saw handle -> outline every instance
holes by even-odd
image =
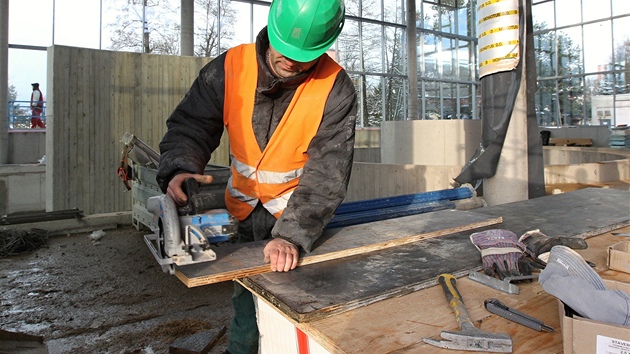
[[[461,296],[456,286],[456,277],[451,274],[445,274],[440,274],[437,279],[438,283],[441,284],[449,304],[452,309],[459,324],[461,330],[467,330],[475,327],[470,318],[466,310]]]
[[[178,212],[182,215],[194,215],[198,214],[200,210],[197,199],[195,196],[199,194],[199,184],[194,178],[190,177],[185,179],[181,186],[183,191],[186,195],[188,199],[187,205],[179,208]]]

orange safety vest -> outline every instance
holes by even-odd
[[[228,181],[225,196],[226,205],[231,214],[243,221],[252,211],[260,199],[265,208],[277,218],[282,214],[292,193],[297,186],[305,164],[308,159],[307,150],[311,141],[316,134],[322,119],[326,100],[334,84],[336,75],[342,68],[327,55],[323,55],[310,75],[297,89],[285,113],[264,151],[261,151],[254,134],[252,121],[257,83],[258,68],[255,44],[243,44],[227,51],[225,63],[225,92],[223,121],[229,135],[231,163],[231,176]]]

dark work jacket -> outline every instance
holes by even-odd
[[[306,164],[298,186],[292,195],[286,208],[271,232],[272,237],[279,237],[301,246],[309,253],[313,244],[333,216],[334,212],[345,197],[352,167],[357,101],[355,87],[346,72],[341,70],[330,93],[322,93],[322,99],[327,99],[321,124],[307,151],[309,158]],[[166,121],[168,130],[160,144],[161,157],[157,177],[158,184],[164,193],[173,175],[186,172],[202,174],[213,152],[219,145],[223,131],[224,79],[225,52],[205,66],[183,99]],[[256,43],[258,66],[258,83],[252,120],[256,139],[262,152],[266,146],[300,83],[308,76],[308,72],[286,79],[279,79],[272,74],[266,63],[266,54],[269,44],[266,27],[257,36]]]

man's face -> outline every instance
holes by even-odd
[[[268,64],[273,73],[280,78],[287,78],[295,76],[301,73],[310,69],[317,61],[317,59],[313,60],[309,62],[298,62],[285,57],[277,51],[272,47],[270,45],[268,55]]]

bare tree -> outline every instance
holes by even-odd
[[[236,12],[230,5],[230,0],[224,0],[195,0],[195,19],[196,25],[195,38],[196,42],[195,51],[195,56],[206,57],[210,57],[214,55],[218,55],[222,52],[227,49],[226,45],[234,38],[234,29],[233,24],[236,23]],[[220,23],[221,27],[221,41],[219,41],[218,24]],[[221,4],[220,10],[218,6],[219,1]],[[221,42],[221,48],[219,48],[219,42]]]
[[[178,54],[180,46],[179,32],[180,32],[179,18],[180,4],[177,0],[109,0],[110,10],[117,12],[115,23],[107,25],[113,29],[111,39],[112,43],[110,49],[114,50],[164,54]]]
[[[117,12],[115,23],[108,25],[112,30],[111,45],[110,49],[114,50],[173,55],[180,55],[181,37],[180,12],[181,4],[180,0],[108,0],[112,11]],[[234,35],[233,25],[236,21],[236,12],[231,8],[229,0],[221,0],[221,10],[218,9],[218,0],[195,0],[195,55],[207,57],[217,54],[226,49],[223,43],[227,44]],[[219,18],[221,22],[221,44],[223,48],[219,48],[218,28]]]

